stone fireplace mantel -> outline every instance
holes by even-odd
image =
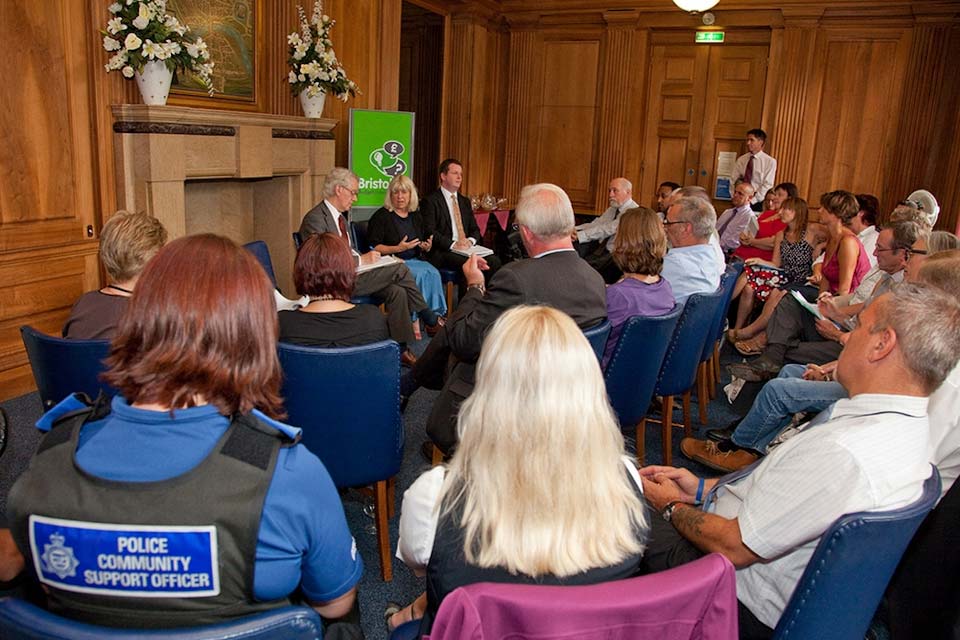
[[[268,242],[279,286],[292,297],[292,266],[295,255],[291,234],[298,229],[303,215],[319,201],[324,177],[334,165],[335,145],[332,132],[337,120],[168,106],[113,105],[118,208],[149,213],[162,221],[172,239],[189,233],[216,232],[243,243],[258,239]]]

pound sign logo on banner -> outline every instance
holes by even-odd
[[[392,177],[404,174],[407,168],[406,163],[398,157],[404,152],[405,148],[403,144],[395,140],[391,140],[384,143],[381,148],[374,150],[370,156],[370,163],[379,171],[384,175]]]
[[[44,544],[44,552],[41,557],[44,564],[44,570],[55,574],[61,579],[74,576],[79,563],[75,557],[73,552],[73,548],[64,546],[65,539],[63,535],[56,534],[49,535],[50,544]]]

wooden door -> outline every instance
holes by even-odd
[[[682,184],[696,184],[696,171],[700,161],[699,149],[706,94],[706,88],[710,47],[690,45],[656,44],[652,47],[646,130],[648,134],[644,152],[644,167],[641,193],[644,200],[655,193],[657,185],[664,181],[672,181]]]
[[[695,184],[702,186],[713,196],[717,169],[718,152],[735,152],[738,156],[746,151],[744,142],[746,130],[760,127],[761,123],[768,54],[768,46],[747,45],[747,46],[710,47],[709,71],[707,75],[706,98],[702,128],[699,162]],[[729,206],[728,201],[714,201],[719,212]]]
[[[715,45],[687,45],[694,37],[691,32],[668,32],[654,35],[652,39],[646,130],[641,196],[645,200],[653,195],[658,184],[664,181],[673,181],[683,185],[701,185],[713,194],[718,151],[745,152],[743,140],[748,129],[762,126],[761,122],[769,46],[769,33],[726,34],[733,44]],[[728,204],[720,200],[715,206],[726,208]]]

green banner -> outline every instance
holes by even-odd
[[[349,168],[359,177],[359,192],[356,206],[383,207],[387,187],[392,176],[405,174],[412,178],[413,155],[414,113],[408,112],[350,109],[350,135]]]

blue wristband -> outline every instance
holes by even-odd
[[[697,489],[696,496],[695,500],[697,504],[700,504],[702,500],[705,481],[702,477],[701,479],[700,477]]]

